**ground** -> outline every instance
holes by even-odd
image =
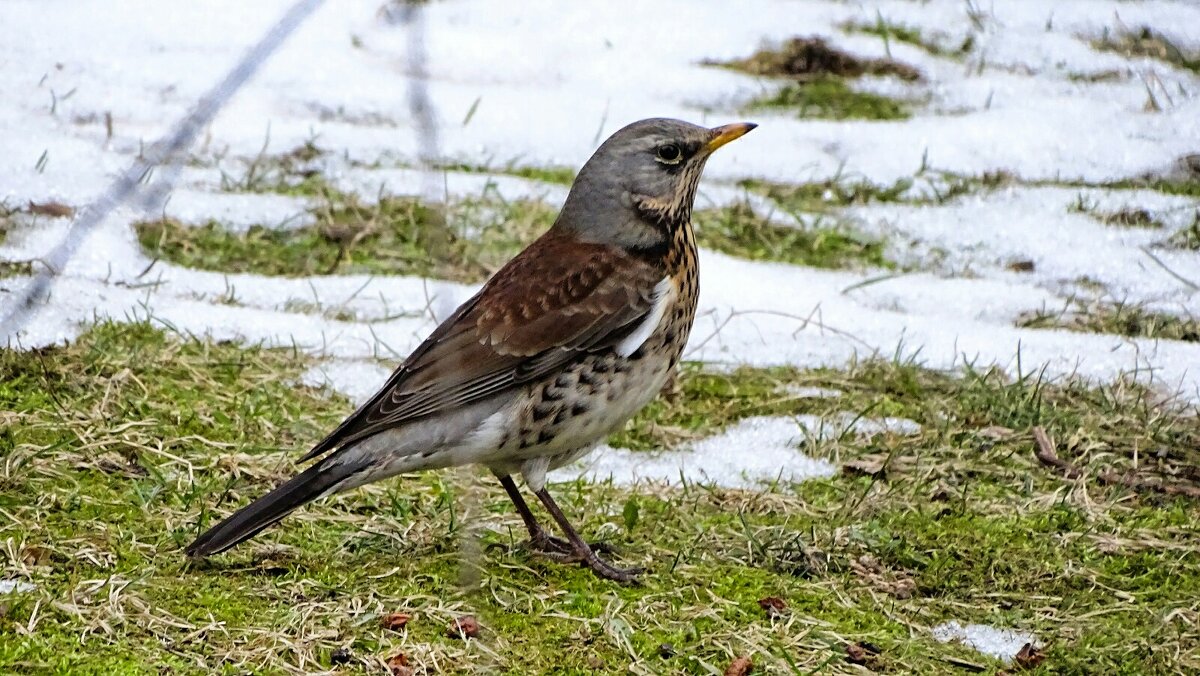
[[[751,2],[734,15],[720,2],[498,6],[466,0],[427,3],[407,18],[400,3],[328,3],[287,43],[174,164],[144,175],[137,198],[99,225],[55,282],[49,301],[6,331],[0,366],[0,671],[75,673],[313,673],[736,673],[742,657],[759,673],[1187,673],[1200,669],[1200,564],[1195,525],[1200,514],[1200,140],[1199,9],[1177,2],[932,3]],[[750,118],[761,126],[710,161],[694,218],[702,256],[700,316],[677,381],[588,461],[554,473],[551,488],[583,531],[618,547],[617,562],[647,568],[639,585],[618,586],[527,551],[519,521],[494,478],[471,468],[403,477],[314,504],[249,544],[206,562],[187,562],[180,549],[201,530],[295,471],[294,460],[380,384],[392,366],[507,259],[551,223],[577,169],[600,140],[626,122],[658,114],[715,125]],[[285,9],[284,3],[213,2],[176,7],[18,1],[0,7],[0,123],[17,130],[0,160],[0,311],[6,315],[75,217],[204,93]],[[479,632],[448,631],[470,614]]]

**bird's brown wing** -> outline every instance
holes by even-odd
[[[384,387],[306,455],[305,460],[411,421],[471,404],[545,375],[581,353],[610,347],[630,333],[653,306],[655,287],[665,275],[661,269],[608,245],[583,243],[550,231],[506,265],[472,298],[443,323],[392,374]]]

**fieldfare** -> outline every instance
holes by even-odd
[[[647,119],[626,126],[604,142],[580,171],[553,226],[494,275],[407,358],[372,397],[302,458],[321,460],[202,534],[186,550],[189,556],[208,556],[243,542],[314,499],[402,473],[474,463],[485,465],[498,477],[528,529],[532,547],[558,559],[580,563],[604,578],[630,582],[637,570],[613,567],[580,537],[546,489],[546,472],[580,459],[657,395],[679,360],[693,323],[698,295],[697,251],[690,221],[698,181],[710,153],[757,126],[746,122],[710,129],[671,119]],[[550,535],[538,523],[511,477],[519,473],[564,533],[566,541]]]

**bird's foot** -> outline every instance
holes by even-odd
[[[569,541],[565,539],[550,535],[543,531],[539,534],[531,537],[526,546],[531,550],[563,562],[577,562],[581,560],[579,556]],[[600,541],[586,543],[591,551],[596,553],[613,554],[619,553],[617,548],[606,542]]]
[[[588,568],[602,578],[627,583],[634,582],[643,569],[638,567],[628,568],[620,568],[600,557],[597,553],[616,554],[616,548],[606,542],[584,543],[584,547],[575,548],[570,541],[543,533],[541,537],[533,537],[529,542],[529,548],[545,557],[560,563],[577,563]]]

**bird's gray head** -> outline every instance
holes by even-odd
[[[630,124],[608,138],[582,168],[573,185],[556,224],[583,240],[613,244],[632,249],[656,247],[669,240],[673,230],[689,224],[699,178],[706,161],[714,150],[756,128],[753,123],[737,123],[710,129],[674,119],[652,118]]]

